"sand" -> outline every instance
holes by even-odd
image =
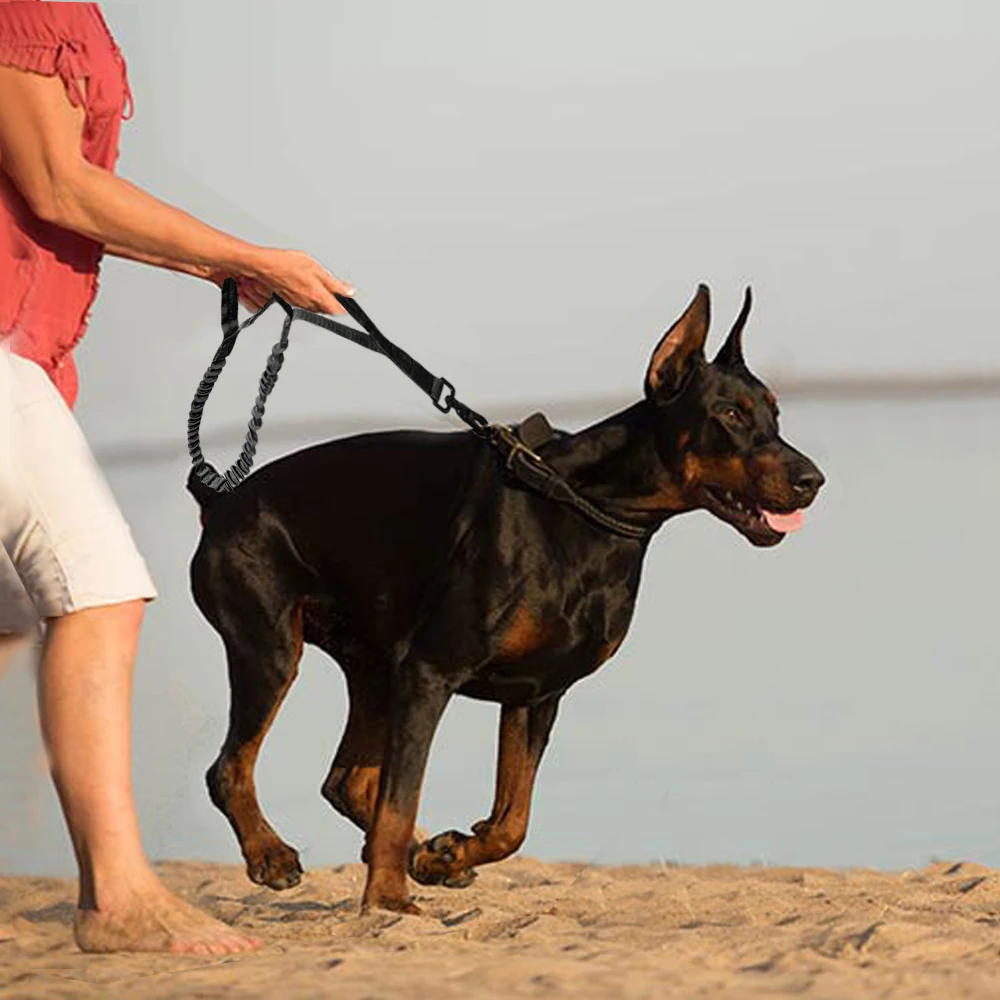
[[[943,863],[904,873],[756,867],[597,866],[517,859],[483,870],[476,884],[465,890],[419,889],[423,917],[357,913],[364,868],[357,864],[308,872],[300,887],[280,894],[249,883],[241,868],[192,862],[161,864],[159,868],[169,887],[215,915],[268,939],[263,952],[224,959],[143,955],[84,956],[71,942],[72,881],[14,877],[0,878],[0,923],[14,924],[18,939],[0,944],[0,998],[327,997],[355,1000],[539,997],[608,998],[762,998],[802,995],[812,998],[995,998],[1000,996],[1000,871],[971,864]]]

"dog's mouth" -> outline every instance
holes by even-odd
[[[765,509],[752,499],[736,492],[712,486],[704,486],[703,491],[705,508],[722,520],[736,528],[754,545],[765,547],[776,545],[788,534],[800,529],[804,519],[802,510],[797,508],[781,511]]]

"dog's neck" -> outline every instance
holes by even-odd
[[[684,500],[679,475],[668,470],[660,458],[654,426],[654,405],[644,400],[577,433],[561,438],[545,447],[541,456],[577,491],[609,512],[630,522],[656,528],[672,515],[692,509],[691,503]]]

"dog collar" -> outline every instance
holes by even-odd
[[[608,531],[635,540],[646,540],[653,534],[653,529],[623,520],[608,513],[580,494],[533,450],[555,437],[555,433],[543,414],[535,413],[516,426],[497,424],[489,425],[489,441],[500,457],[509,476],[546,499],[571,506],[594,523]]]

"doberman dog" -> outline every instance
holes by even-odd
[[[408,891],[407,872],[419,883],[461,887],[473,881],[476,867],[512,855],[526,837],[533,784],[563,694],[613,656],[628,630],[651,533],[674,515],[704,508],[758,546],[775,546],[797,526],[825,479],[814,463],[779,437],[777,400],[743,361],[742,335],[751,304],[749,288],[739,317],[715,359],[705,359],[711,296],[703,284],[684,313],[657,344],[646,371],[644,399],[580,432],[552,434],[534,452],[596,515],[543,495],[509,475],[509,462],[474,433],[398,431],[368,434],[315,445],[265,465],[231,493],[216,493],[191,476],[187,485],[202,506],[204,529],[190,569],[194,600],[225,643],[231,692],[229,729],[220,753],[206,775],[210,796],[236,832],[251,880],[280,890],[300,882],[298,852],[281,840],[260,810],[253,773],[260,745],[296,675],[304,642],[333,656],[347,677],[348,722],[321,794],[366,834],[362,856],[368,871],[362,906],[418,913]],[[490,817],[473,825],[469,835],[450,830],[420,844],[413,839],[420,791],[432,738],[449,699],[456,693],[501,705],[495,799]]]

